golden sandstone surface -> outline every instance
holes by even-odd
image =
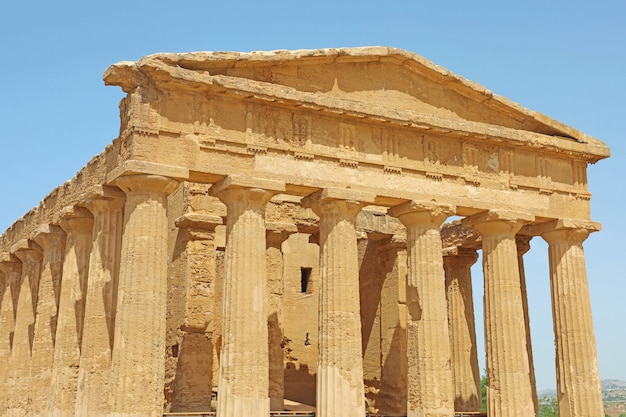
[[[367,413],[434,417],[481,411],[470,267],[483,250],[485,326],[489,416],[529,416],[538,413],[522,258],[532,237],[548,241],[556,347],[560,416],[603,417],[603,412],[582,242],[601,226],[590,219],[586,166],[610,155],[604,143],[548,117],[519,106],[412,53],[392,48],[371,47],[299,51],[157,54],[111,66],[104,75],[105,84],[120,86],[127,94],[120,104],[120,136],[71,180],[57,188],[7,230],[0,241],[0,414],[8,416],[160,416],[164,413],[216,411],[219,417],[268,416],[271,410],[289,410],[294,402],[310,406],[319,417],[357,417]]]

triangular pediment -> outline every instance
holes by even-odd
[[[414,114],[437,118],[446,127],[458,122],[471,122],[493,127],[501,127],[557,137],[562,140],[588,144],[600,148],[606,147],[602,142],[542,114],[527,109],[503,97],[494,94],[486,88],[452,73],[413,53],[398,49],[383,47],[333,49],[239,53],[231,52],[202,52],[175,54],[156,54],[145,57],[135,63],[122,63],[112,66],[105,75],[106,84],[121,85],[126,92],[132,90],[132,77],[123,76],[131,67],[150,74],[153,79],[166,72],[171,77],[192,82],[204,82],[223,87],[262,92],[280,99],[284,98],[314,102],[324,107],[330,102],[334,108],[358,109],[368,114]]]

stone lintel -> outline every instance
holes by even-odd
[[[268,179],[263,179],[240,175],[229,175],[220,181],[212,185],[208,192],[212,196],[217,196],[222,191],[232,188],[254,188],[277,192],[283,192],[287,189],[285,183],[281,181]]]
[[[475,225],[482,223],[493,221],[514,221],[531,222],[535,220],[535,216],[524,212],[509,211],[507,210],[491,210],[483,212],[465,218],[461,221],[463,226],[472,228]]]
[[[475,249],[471,248],[466,248],[458,246],[452,246],[454,247],[449,247],[442,249],[442,256],[448,256],[471,257],[476,257],[477,253]]]
[[[601,223],[582,219],[572,219],[566,218],[564,219],[557,219],[544,223],[527,225],[523,229],[524,234],[527,234],[533,236],[537,236],[550,231],[565,229],[578,229],[585,230],[589,233],[595,232],[601,230]]]
[[[373,204],[377,196],[373,193],[345,188],[324,188],[313,193],[303,198],[302,203],[303,207],[310,208],[319,201],[332,200],[342,200]]]
[[[189,169],[181,167],[162,164],[144,161],[133,160],[129,160],[123,162],[117,167],[110,171],[107,175],[106,179],[107,183],[113,183],[118,177],[136,174],[149,174],[162,176],[180,180],[185,180],[189,178]]]
[[[194,212],[185,214],[179,217],[175,221],[175,226],[181,229],[187,228],[199,230],[205,230],[210,231],[214,230],[216,226],[224,224],[221,217],[208,214]]]
[[[468,227],[465,227],[460,220],[456,220],[449,222],[442,225],[441,232],[443,247],[451,249],[457,247],[479,249],[482,247],[482,238],[476,231]]]

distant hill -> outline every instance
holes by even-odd
[[[603,399],[605,402],[612,401],[626,402],[626,381],[624,381],[613,379],[603,380],[602,383]]]
[[[626,381],[624,381],[613,379],[602,380],[602,387],[603,399],[605,402],[610,401],[626,402]],[[557,394],[556,389],[550,389],[546,390],[538,391],[538,398],[549,398],[556,397]]]

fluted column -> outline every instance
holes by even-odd
[[[319,299],[318,362],[316,378],[316,417],[362,417],[365,413],[359,291],[359,272],[355,222],[358,214],[367,201],[373,200],[372,196],[346,190],[324,189],[303,199],[303,206],[311,208],[320,218],[320,290]]]
[[[389,415],[406,415],[407,403],[407,376],[406,304],[407,248],[405,235],[393,235],[379,257],[388,265],[388,272],[382,285],[381,294],[381,301],[385,300],[380,307],[381,349],[381,363],[380,390],[376,404],[379,409],[379,413]]]
[[[599,224],[585,221],[561,220],[552,223],[549,230],[540,235],[549,243],[549,257],[553,314],[556,348],[558,401],[560,417],[604,417],[601,387],[601,382],[598,371],[597,356],[584,255],[582,244],[590,233],[600,229]]]
[[[118,289],[117,305],[110,382],[111,416],[154,417],[161,416],[163,412],[165,367],[164,361],[165,349],[167,288],[167,236],[168,232],[167,211],[167,196],[179,186],[177,181],[163,176],[140,174],[118,177],[115,182],[126,194]]]
[[[487,389],[488,416],[527,417],[534,414],[525,331],[525,324],[515,236],[525,221],[532,221],[532,217],[522,213],[500,212],[489,211],[463,219],[464,226],[473,228],[482,235],[483,267],[485,281],[484,308],[487,361],[488,391]]]
[[[48,414],[48,404],[51,393],[50,389],[54,354],[54,346],[57,326],[58,298],[61,282],[65,241],[65,234],[59,226],[51,225],[42,225],[34,233],[33,238],[43,249],[43,254],[39,286],[38,291],[34,333],[32,345],[30,388],[31,416],[42,416]]]
[[[297,232],[297,228],[294,224],[284,223],[268,223],[266,236],[268,277],[267,282],[268,318],[268,343],[269,365],[269,387],[270,409],[280,411],[284,410],[284,355],[282,347],[283,329],[283,311],[282,307],[283,293],[283,256],[281,247],[283,242],[292,234]]]
[[[448,310],[452,370],[455,394],[455,411],[478,412],[482,410],[480,386],[480,375],[477,351],[472,288],[471,267],[476,261],[478,257],[476,250],[459,248],[444,252],[444,263]]]
[[[535,415],[538,413],[538,406],[539,408],[536,386],[536,379],[534,369],[534,365],[530,324],[530,320],[528,306],[525,272],[523,256],[530,250],[530,244],[531,236],[521,235],[516,235],[516,242],[520,275],[520,283],[524,315],[525,333],[528,359],[529,365],[531,389]]]
[[[0,286],[1,301],[0,310],[0,387],[4,387],[0,391],[0,415],[6,415],[9,407],[10,397],[10,388],[8,379],[11,351],[11,338],[15,328],[15,312],[13,298],[16,294],[16,290],[20,280],[21,274],[21,264],[17,258],[7,253],[0,253],[0,270],[2,273],[2,283]]]
[[[59,223],[66,233],[65,258],[63,264],[63,279],[61,283],[57,324],[57,330],[55,339],[53,368],[51,382],[51,388],[50,415],[56,417],[71,417],[75,415],[75,407],[78,372],[80,361],[80,337],[82,329],[82,323],[84,299],[84,291],[87,280],[89,255],[91,251],[91,233],[93,225],[93,219],[91,215],[86,209],[76,208],[68,208]]]
[[[407,228],[408,271],[406,291],[407,315],[408,392],[407,401],[407,417],[417,417],[454,416],[454,393],[450,360],[450,352],[445,285],[440,228],[445,219],[454,213],[455,207],[448,205],[410,201],[389,210],[390,214],[398,218]]]
[[[16,312],[15,329],[9,367],[8,382],[11,399],[7,416],[27,416],[30,412],[29,399],[31,357],[31,346],[35,321],[35,312],[43,252],[42,248],[31,240],[24,239],[16,243],[10,250],[22,263],[22,272],[19,284],[19,294]]]
[[[225,269],[223,304],[223,320],[222,343],[219,374],[217,414],[220,417],[264,417],[269,415],[268,381],[269,377],[266,285],[267,281],[265,207],[277,189],[284,188],[284,184],[272,181],[259,181],[258,187],[248,181],[245,186],[238,186],[235,181],[230,177],[219,183],[212,186],[210,190],[211,195],[216,196],[227,206]]]
[[[109,409],[109,386],[117,287],[123,219],[124,194],[117,188],[101,187],[94,192],[86,205],[93,216],[93,229],[91,235],[91,252],[89,256],[87,286],[83,295],[84,308],[81,337],[78,338],[81,354],[77,380],[76,405],[76,416],[104,417]]]

